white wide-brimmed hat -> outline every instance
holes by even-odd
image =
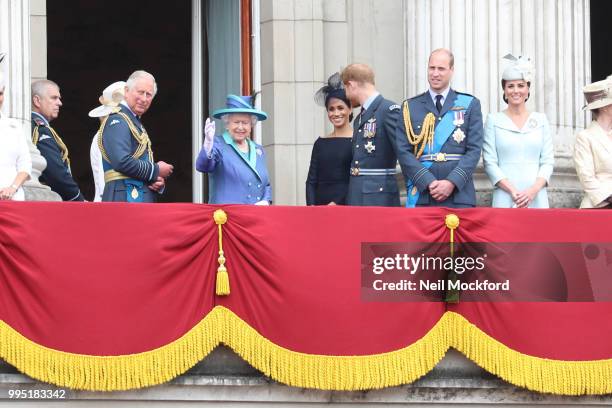
[[[91,117],[103,117],[115,112],[118,110],[119,103],[124,99],[126,82],[122,81],[118,81],[105,88],[99,99],[101,105],[91,110],[88,115]]]
[[[595,110],[612,104],[612,74],[604,80],[598,81],[588,85],[583,88],[583,92],[587,103],[583,108],[584,109]]]
[[[510,63],[503,72],[502,79],[506,81],[521,80],[528,82],[532,82],[535,72],[535,68],[531,62],[530,58],[523,56],[516,57],[512,54],[508,54],[502,58],[510,61]]]

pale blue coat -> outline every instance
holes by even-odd
[[[196,159],[196,170],[209,174],[209,180],[210,204],[253,204],[262,200],[272,201],[271,188],[267,169],[264,150],[261,146],[249,140],[250,152],[248,161],[233,143],[230,135],[224,132],[224,135],[215,137],[211,152],[208,156],[203,148]]]
[[[549,123],[544,113],[532,112],[522,129],[518,128],[504,112],[490,113],[486,122],[483,150],[484,167],[487,174],[494,186],[502,179],[507,178],[520,192],[532,186],[538,177],[544,178],[549,183],[553,170],[554,158],[553,143]],[[514,206],[511,196],[500,188],[494,187],[492,207],[510,208]],[[528,207],[533,208],[549,208],[546,186],[544,187]]]

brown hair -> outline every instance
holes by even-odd
[[[341,79],[343,83],[347,83],[349,81],[354,81],[360,84],[368,83],[374,85],[375,85],[375,79],[374,72],[371,67],[365,64],[357,63],[352,64],[344,68],[341,74]]]

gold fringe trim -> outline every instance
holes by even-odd
[[[262,336],[254,329],[228,309],[223,309],[224,315],[223,342],[253,366],[268,376],[282,383],[296,387],[313,388],[323,390],[363,390],[384,388],[412,382],[429,372],[442,358],[448,349],[445,334],[446,321],[442,319],[422,338],[407,347],[391,352],[362,356],[333,356],[308,354],[292,351],[277,345]]]
[[[517,386],[526,388],[533,391],[563,395],[587,395],[608,394],[612,393],[612,359],[587,361],[569,361],[546,359],[528,355],[511,349],[493,338],[471,323],[464,317],[454,312],[446,312],[444,316],[448,322],[448,327],[453,330],[449,333],[451,347],[455,348],[484,369]]]
[[[540,358],[523,354],[509,348],[488,335],[457,313],[447,311],[439,321],[423,338],[400,350],[367,356],[337,356],[315,355],[295,352],[272,343],[231,311],[218,305],[193,328],[179,339],[157,349],[137,354],[117,356],[97,356],[73,354],[51,349],[37,344],[26,338],[0,320],[0,357],[30,377],[62,387],[98,391],[128,390],[161,384],[181,375],[205,357],[220,343],[226,344],[253,366],[275,380],[292,386],[325,390],[363,390],[389,387],[412,382],[429,372],[445,354],[449,347],[454,347],[486,370],[515,385],[535,391],[563,395],[612,394],[612,360],[582,361],[563,361]]]
[[[128,390],[156,385],[169,381],[188,370],[212,351],[218,344],[216,329],[219,325],[220,314],[211,312],[193,328],[179,339],[157,349],[137,354],[114,356],[96,356],[68,353],[48,348],[35,343],[20,334],[4,322],[0,320],[0,357],[28,376],[41,381],[73,389],[100,391]]]
[[[331,390],[361,390],[388,387],[412,382],[430,371],[448,350],[443,319],[422,338],[413,344],[397,351],[367,356],[331,356],[306,354],[292,351],[274,344],[229,310],[218,305],[197,325],[179,339],[157,349],[137,354],[117,356],[95,356],[66,353],[39,345],[26,338],[0,320],[0,357],[30,377],[59,386],[82,390],[103,391],[127,390],[151,386],[166,382],[185,372],[205,357],[220,343],[228,345],[253,366],[272,378],[285,384],[301,387]]]

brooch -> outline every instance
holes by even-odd
[[[532,129],[536,128],[537,124],[537,122],[534,118],[530,118],[528,122],[528,126],[531,130]]]

